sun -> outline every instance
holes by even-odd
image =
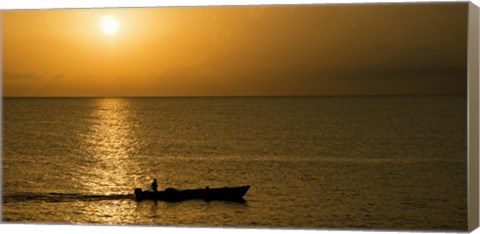
[[[116,34],[119,30],[120,26],[118,21],[115,17],[111,15],[106,15],[108,16],[104,16],[101,21],[101,28],[104,33],[108,35],[112,35]]]

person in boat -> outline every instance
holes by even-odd
[[[153,183],[151,185],[151,189],[155,192],[159,191],[158,190],[157,191],[158,187],[157,181],[154,177]]]

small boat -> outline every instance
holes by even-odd
[[[168,188],[163,191],[144,191],[140,188],[135,188],[135,196],[137,201],[146,200],[160,200],[164,201],[173,202],[188,200],[193,199],[202,199],[208,201],[213,200],[236,201],[246,201],[242,198],[247,192],[250,187],[249,184],[245,186],[233,187],[213,188],[205,187],[207,188],[195,189],[179,190],[172,188]]]

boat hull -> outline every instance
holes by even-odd
[[[247,192],[250,186],[246,186],[232,187],[214,188],[194,189],[180,190],[169,188],[163,191],[142,191],[142,189],[138,188],[135,189],[135,196],[137,201],[146,200],[159,200],[173,202],[188,200],[193,199],[213,200],[236,201],[244,201],[243,197]]]

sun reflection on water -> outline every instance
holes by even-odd
[[[95,105],[97,106],[91,116],[93,121],[90,127],[90,132],[87,138],[87,156],[90,162],[88,166],[85,170],[89,171],[88,176],[82,179],[82,183],[90,193],[103,194],[122,194],[129,193],[132,189],[135,178],[131,175],[131,171],[139,167],[132,158],[137,150],[137,140],[134,132],[135,120],[132,116],[129,100],[121,99],[97,99]]]
[[[139,166],[134,157],[138,151],[138,142],[135,132],[136,120],[129,101],[125,99],[95,99],[95,107],[90,117],[91,121],[88,134],[85,135],[85,153],[85,164],[79,165],[79,169],[83,171],[82,176],[77,179],[77,186],[81,187],[81,190],[88,194],[98,194],[102,195],[121,194],[133,194],[133,189],[139,180],[138,175]],[[129,206],[123,203],[129,203],[134,202],[129,200],[114,200],[110,201],[89,203],[79,203],[77,209],[82,210],[89,215],[89,220],[83,220],[88,223],[120,223],[126,220],[120,220],[125,214],[125,209]]]

